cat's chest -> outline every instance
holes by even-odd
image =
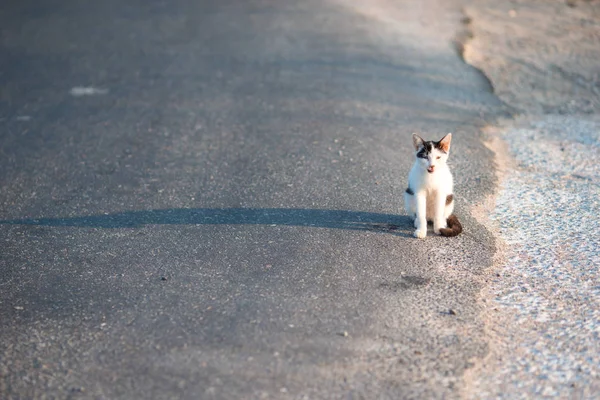
[[[426,174],[418,173],[413,176],[409,185],[420,191],[432,192],[443,191],[452,191],[452,177],[448,171],[439,171],[433,174],[427,173]]]

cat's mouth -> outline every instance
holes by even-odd
[[[427,170],[429,173],[433,173],[434,171],[434,166],[431,166],[427,168]]]

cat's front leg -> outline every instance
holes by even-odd
[[[425,238],[427,233],[426,208],[426,193],[415,193],[416,207],[416,214],[415,225],[416,229],[413,235],[418,238]]]
[[[440,229],[446,228],[447,226],[445,215],[446,198],[447,196],[441,192],[437,192],[435,197],[434,214],[433,222],[434,228],[434,233],[440,235]]]

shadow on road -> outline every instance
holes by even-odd
[[[133,228],[147,225],[277,225],[330,228],[394,233],[401,236],[409,236],[408,232],[412,226],[412,221],[408,216],[343,210],[257,208],[194,208],[190,209],[180,208],[155,210],[133,211],[111,214],[58,218],[18,219],[14,220],[1,220],[0,224],[69,227],[109,228]]]

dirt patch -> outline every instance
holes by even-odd
[[[501,2],[485,0],[470,4],[465,10],[467,29],[459,38],[459,49],[465,61],[483,71],[492,83],[495,92],[502,101],[523,112],[536,114],[543,113],[600,113],[600,66],[597,61],[600,57],[600,1],[576,1],[570,6],[564,1],[534,0],[523,2]]]

